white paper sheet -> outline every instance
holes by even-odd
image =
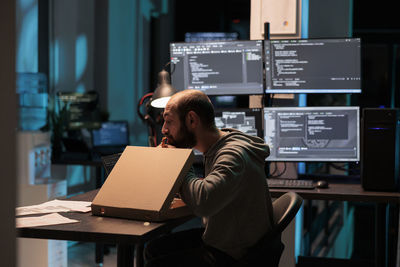
[[[75,220],[67,218],[57,213],[53,213],[45,215],[36,217],[28,217],[16,218],[16,228],[31,227],[49,225],[65,224],[70,223],[75,223],[80,221],[76,220]]]
[[[66,212],[88,212],[92,209],[90,208],[91,202],[85,201],[56,200],[49,201],[41,204],[21,207],[16,207],[16,216],[26,215],[39,214],[45,213]]]

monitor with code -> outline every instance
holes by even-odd
[[[269,161],[291,161],[306,162],[310,161],[327,162],[356,162],[360,160],[360,136],[359,107],[269,107],[264,108],[264,140],[270,146],[271,152],[270,156],[265,160]]]
[[[171,71],[171,80],[173,87],[178,90],[191,89],[201,90],[208,95],[238,95],[263,94],[264,89],[263,82],[263,45],[262,40],[241,40],[239,41],[217,41],[174,43],[170,43]]]
[[[266,93],[361,93],[361,42],[360,38],[332,38],[330,39],[294,39],[266,40],[264,44],[265,70]]]
[[[240,131],[246,134],[253,136],[257,136],[263,139],[262,118],[262,112],[263,112],[261,108],[221,108],[219,109],[215,109],[215,124],[218,129],[227,128],[232,128]],[[196,156],[202,155],[202,153],[197,150],[193,150]]]
[[[217,128],[221,129],[224,128],[231,128],[236,129],[246,134],[263,138],[262,121],[262,109],[258,108],[251,109],[243,108],[233,108],[229,109],[215,109],[215,121]]]

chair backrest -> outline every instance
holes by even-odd
[[[303,199],[296,192],[287,192],[272,203],[273,207],[273,218],[275,226],[272,231],[266,234],[256,245],[251,248],[247,254],[233,265],[235,267],[246,267],[261,266],[278,267],[279,265],[280,258],[284,249],[284,245],[281,241],[281,233],[293,219],[302,205]]]
[[[303,198],[295,192],[289,191],[275,200],[272,204],[273,206],[273,217],[275,225],[274,231],[281,233],[289,224],[293,219],[297,213],[301,206],[303,201]]]

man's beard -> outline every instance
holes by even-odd
[[[170,137],[172,136],[167,136],[168,140],[168,143],[178,148],[193,148],[197,143],[196,137],[193,132],[192,132],[188,129],[184,123],[181,123],[181,126],[178,134],[176,138]]]

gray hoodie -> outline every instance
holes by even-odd
[[[270,194],[267,188],[264,167],[265,159],[269,154],[269,148],[261,138],[250,136],[233,129],[223,129],[227,134],[222,137],[204,154],[205,159],[205,178],[196,178],[193,172],[189,172],[181,187],[180,194],[182,198],[195,214],[202,217],[205,228],[203,239],[206,244],[221,250],[237,259],[243,256],[247,249],[253,245],[266,233],[272,228],[272,206]]]

